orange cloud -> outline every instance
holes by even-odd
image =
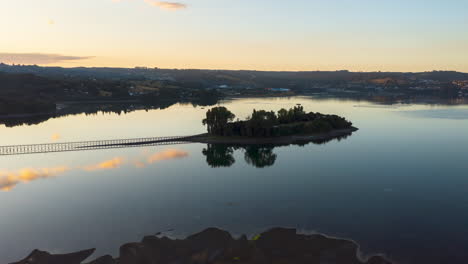
[[[57,176],[70,170],[71,169],[65,166],[61,166],[63,167],[47,168],[37,169],[27,168],[14,172],[8,171],[0,172],[0,191],[8,191],[12,189],[20,183],[27,183],[36,180],[40,179],[44,179]]]
[[[118,157],[110,160],[109,160],[96,164],[87,166],[83,168],[84,170],[89,171],[105,170],[110,169],[114,169],[118,168],[122,165],[123,165],[125,161],[124,158]]]
[[[169,10],[178,10],[187,8],[187,5],[182,3],[176,2],[171,2],[152,0],[143,0],[149,5],[158,7],[162,9]]]
[[[156,153],[152,155],[147,158],[147,162],[150,164],[155,163],[159,161],[167,160],[184,158],[189,156],[188,152],[174,149],[169,149],[167,150],[162,152]]]

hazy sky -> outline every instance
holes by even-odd
[[[355,71],[380,70],[404,71],[453,70],[468,72],[468,0],[201,0],[175,0],[181,2],[168,2],[148,0],[0,0],[0,61],[11,63],[70,66],[111,66],[126,67],[143,66],[169,68],[204,68],[282,70],[328,70],[347,69]]]

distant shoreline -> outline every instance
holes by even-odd
[[[352,134],[354,132],[358,131],[358,128],[353,127],[348,129],[333,130],[329,132],[325,133],[314,134],[304,135],[298,135],[275,137],[243,137],[215,136],[207,134],[203,134],[190,137],[180,140],[182,141],[195,143],[214,144],[218,144],[261,145],[276,145],[291,144],[305,142],[317,141],[326,140],[330,140],[338,138]]]

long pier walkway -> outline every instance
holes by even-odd
[[[92,141],[74,142],[39,144],[22,145],[0,146],[0,156],[11,155],[34,154],[39,153],[65,152],[76,151],[117,148],[124,148],[144,146],[153,146],[164,145],[183,144],[190,143],[189,139],[195,136],[176,136],[174,137],[160,137],[142,138],[128,139],[106,140]]]

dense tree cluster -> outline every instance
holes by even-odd
[[[220,136],[237,136],[260,137],[266,137],[285,136],[298,134],[317,133],[325,133],[334,130],[351,128],[353,124],[344,118],[336,115],[326,115],[319,113],[306,113],[302,106],[298,105],[288,110],[282,109],[277,112],[260,110],[254,110],[250,118],[244,121],[231,122],[236,116],[224,107],[216,107],[208,111],[206,119],[203,120],[203,124],[208,126],[208,133]]]
[[[221,135],[223,134],[227,124],[235,118],[235,115],[226,108],[224,107],[216,107],[207,111],[206,116],[206,118],[202,121],[205,126],[206,124],[208,131],[208,133],[217,135]]]

